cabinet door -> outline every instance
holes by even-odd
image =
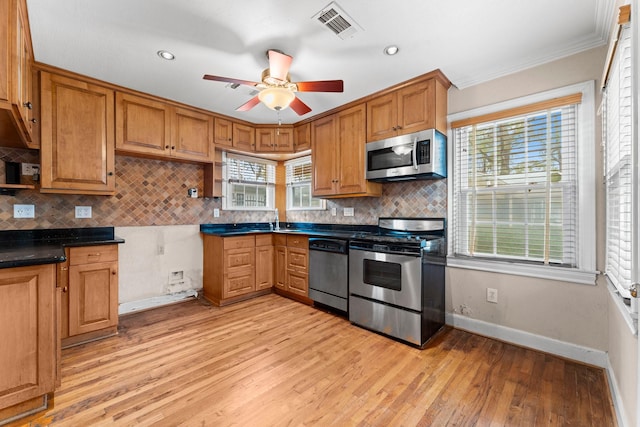
[[[172,129],[171,152],[172,157],[188,160],[212,162],[214,155],[213,136],[214,132],[213,121],[213,117],[206,114],[191,110],[182,108],[175,108],[173,116]]]
[[[77,80],[42,72],[41,78],[41,191],[55,193],[88,194],[112,195],[115,191],[114,158],[114,92],[109,89]]]
[[[287,269],[287,260],[286,256],[287,248],[284,246],[275,246],[275,276],[274,285],[278,288],[284,290],[286,289]]]
[[[16,81],[16,109],[22,129],[23,136],[27,145],[33,142],[33,121],[32,123],[33,113],[32,74],[31,70],[33,59],[28,23],[26,5],[23,1],[17,1],[16,20],[16,44],[17,54],[14,58],[14,62]]]
[[[435,127],[435,106],[434,102],[435,96],[435,79],[431,79],[425,82],[415,84],[403,89],[399,90],[397,94],[398,104],[398,118],[399,134],[406,134]]]
[[[255,128],[256,144],[255,148],[256,152],[271,152],[275,150],[275,134],[273,128]]]
[[[289,128],[276,128],[274,132],[275,136],[275,145],[274,150],[280,152],[293,152],[294,148],[293,133],[293,129]]]
[[[366,191],[365,158],[365,108],[363,104],[338,113],[337,122],[339,140],[337,193],[341,194],[361,193]]]
[[[232,147],[233,129],[233,123],[229,120],[224,119],[216,117],[214,121],[214,145],[221,147]]]
[[[75,335],[94,331],[118,325],[118,285],[117,262],[101,262],[95,263],[73,265],[69,267],[69,335]]]
[[[308,271],[308,249],[299,248],[291,247],[287,247],[287,266],[288,270],[294,270],[305,273]]]
[[[268,289],[273,286],[274,268],[274,250],[273,246],[270,245],[266,246],[256,246],[256,290]]]
[[[367,141],[374,141],[395,136],[398,124],[397,109],[398,111],[396,92],[375,98],[367,103]]]
[[[249,151],[255,151],[255,133],[254,128],[250,126],[237,123],[233,123],[233,147],[240,150]]]
[[[312,182],[312,192],[313,196],[331,195],[335,193],[336,183],[336,158],[337,154],[336,145],[336,129],[335,116],[331,115],[317,120],[312,123],[312,165],[313,169]]]
[[[0,331],[0,408],[5,408],[41,396],[54,390],[56,378],[56,308],[55,265],[47,265],[0,269],[0,322],[3,326]]]
[[[168,156],[170,151],[170,109],[168,105],[160,101],[118,92],[116,96],[116,149],[125,152]]]
[[[295,152],[311,149],[311,127],[310,123],[305,123],[305,124],[294,127],[294,148]]]

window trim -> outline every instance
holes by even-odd
[[[451,124],[472,118],[525,107],[531,104],[541,103],[578,93],[582,93],[582,100],[577,112],[578,120],[578,177],[577,182],[578,222],[577,268],[572,268],[513,261],[508,262],[497,260],[449,255],[447,261],[449,266],[455,267],[565,281],[583,284],[596,285],[596,277],[599,273],[596,269],[596,203],[595,196],[597,185],[595,153],[595,80],[591,80],[473,109],[449,115],[447,119]],[[451,142],[447,147],[447,168],[455,174],[455,150]],[[448,206],[448,217],[452,219],[448,224],[448,235],[454,236],[453,201]],[[454,201],[453,185],[448,185],[448,200]],[[449,238],[448,253],[453,254],[454,242]],[[453,132],[450,126],[447,139],[453,142]]]
[[[326,200],[318,198],[321,202],[319,207],[294,207],[292,204],[291,192],[292,186],[287,180],[287,170],[290,165],[294,166],[303,164],[308,163],[312,166],[312,160],[310,155],[307,156],[299,157],[284,162],[285,172],[285,183],[286,189],[285,193],[286,203],[286,207],[287,211],[317,211],[326,210]],[[310,180],[308,184],[311,198],[315,198],[312,195],[312,181]]]
[[[271,183],[263,183],[266,188],[267,202],[267,206],[263,207],[249,206],[230,206],[228,194],[230,190],[229,186],[235,183],[239,183],[254,186],[263,186],[259,183],[249,182],[230,182],[227,176],[227,168],[226,159],[229,155],[233,158],[245,161],[257,163],[263,163],[267,165],[271,165],[274,169],[274,177],[275,175],[276,162],[270,160],[239,154],[223,152],[222,191],[222,209],[229,211],[254,211],[258,212],[267,211],[273,211],[275,208],[275,182]]]

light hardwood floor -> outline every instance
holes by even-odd
[[[481,426],[488,425],[503,426],[614,426],[615,419],[603,370],[454,329],[445,329],[422,351],[351,325],[345,319],[276,295],[269,295],[221,308],[195,300],[122,317],[118,336],[63,351],[62,386],[55,394],[54,407],[30,421],[33,426],[151,425],[226,426],[401,426]]]

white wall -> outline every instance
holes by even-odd
[[[570,349],[597,350],[604,358],[604,362],[595,364],[609,366],[618,409],[624,408],[620,425],[636,426],[637,420],[638,345],[637,340],[622,318],[607,289],[604,277],[599,277],[595,286],[452,268],[447,269],[447,311],[449,321],[473,326],[475,321],[484,332],[493,330],[488,325],[493,325],[498,334],[516,330],[526,345],[528,339],[532,347],[558,342]],[[589,80],[596,80],[599,87],[608,47],[604,46],[462,90],[452,88],[449,92],[449,115],[483,106]],[[596,228],[597,270],[604,270],[605,255],[605,229],[604,186],[600,180],[594,189],[596,196]],[[602,177],[602,163],[600,118],[596,117],[596,175]],[[486,287],[498,288],[499,300],[498,305],[486,302]],[[598,90],[596,107],[601,102]],[[587,356],[586,361],[593,363]]]
[[[133,302],[154,298],[181,291],[190,290],[198,290],[202,288],[202,276],[203,248],[198,225],[176,225],[172,226],[153,226],[115,227],[115,235],[125,239],[125,244],[119,246],[119,301],[121,305]],[[183,271],[183,279],[180,281],[172,279],[171,272]]]

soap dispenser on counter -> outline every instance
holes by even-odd
[[[279,212],[278,208],[276,208],[275,211],[274,219],[275,223],[275,231],[279,231],[280,229]]]

